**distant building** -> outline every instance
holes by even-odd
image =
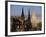
[[[32,27],[30,15],[30,8],[28,11],[28,18],[26,22],[27,22],[26,26],[27,24],[27,31],[31,31]]]
[[[24,31],[24,18],[25,20],[24,14],[23,7],[22,9],[22,13],[20,18],[19,16],[19,21],[21,22],[20,29],[20,31]]]
[[[36,11],[33,11],[31,17],[32,28],[33,27],[37,27],[39,25],[37,25],[40,21],[41,23],[40,18],[39,20],[35,12]]]

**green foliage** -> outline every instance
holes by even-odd
[[[40,21],[37,25],[37,27],[32,28],[32,31],[36,31],[41,30],[42,26],[42,23]]]
[[[41,30],[42,24],[40,21],[37,25],[38,25],[38,29]]]

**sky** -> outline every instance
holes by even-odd
[[[32,11],[36,11],[35,12],[37,16],[41,16],[42,14],[42,7],[40,6],[34,6],[22,5],[10,5],[10,15],[13,16],[21,16],[22,10],[23,7],[24,15],[27,16],[28,16],[28,11],[30,8],[30,16],[32,13]]]

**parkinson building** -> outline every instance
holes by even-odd
[[[35,12],[36,11],[32,11],[31,20],[32,26],[32,30],[41,30],[42,26],[41,20],[43,20],[38,18],[41,18],[37,16]]]
[[[32,11],[31,19],[32,27],[37,27],[38,26],[37,23],[41,22],[41,19],[38,19],[37,15],[36,15],[35,11]]]

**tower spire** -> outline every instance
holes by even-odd
[[[30,20],[30,8],[28,11],[28,20]]]
[[[22,7],[22,10],[21,19],[24,20],[24,11]]]
[[[24,11],[22,7],[22,12],[21,16],[24,17]]]

